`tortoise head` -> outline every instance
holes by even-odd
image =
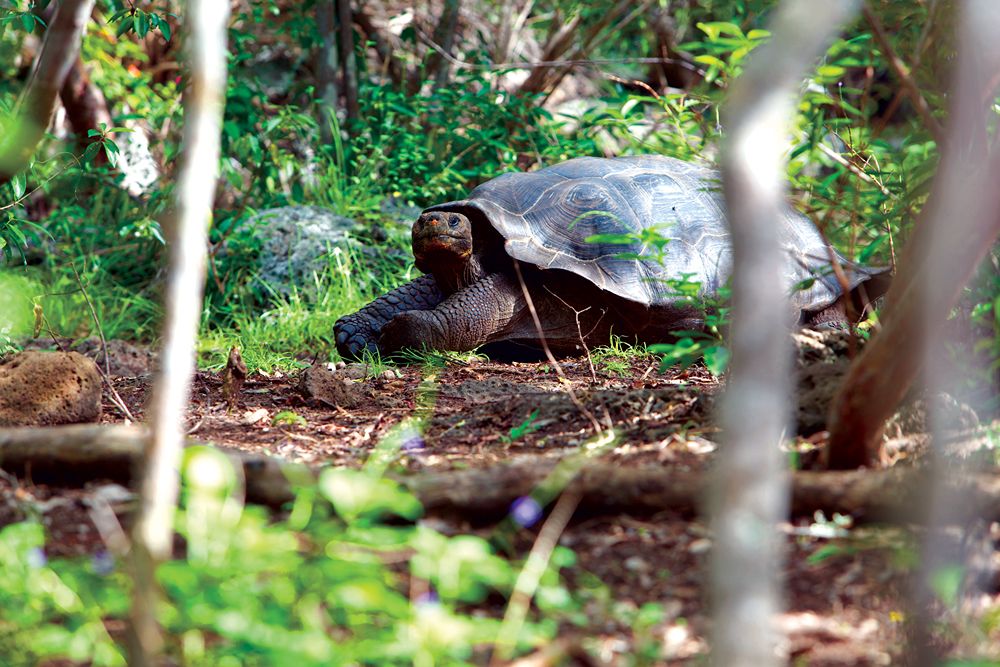
[[[421,214],[412,227],[412,246],[417,268],[426,273],[432,273],[440,280],[442,274],[460,275],[468,264],[473,252],[472,226],[468,217],[460,213],[448,211],[432,211]]]

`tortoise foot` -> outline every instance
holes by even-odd
[[[336,348],[340,356],[345,359],[358,359],[367,351],[374,354],[379,351],[375,340],[378,333],[367,323],[359,318],[352,316],[347,316],[338,320],[334,326],[334,331]]]
[[[442,325],[431,311],[408,311],[397,315],[383,327],[378,342],[378,348],[384,354],[391,354],[404,349],[419,350],[423,348],[430,349],[449,349],[446,343]]]

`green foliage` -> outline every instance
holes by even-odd
[[[34,665],[50,659],[64,658],[79,662],[92,660],[94,665],[125,665],[122,653],[112,642],[103,624],[104,613],[122,616],[127,611],[128,599],[123,590],[126,578],[119,574],[109,578],[103,577],[88,563],[49,562],[44,551],[44,529],[40,523],[30,520],[8,525],[0,531],[0,606],[4,611],[0,621],[0,655],[6,665]]]
[[[119,9],[106,20],[110,24],[118,23],[114,34],[119,37],[128,33],[134,33],[140,40],[145,38],[151,30],[158,30],[164,39],[169,41],[171,37],[171,29],[167,17],[177,18],[176,14],[170,13],[162,9],[158,13],[146,11],[138,8],[130,3],[127,7]],[[112,4],[122,4],[116,2]]]
[[[481,603],[490,595],[509,595],[518,572],[512,563],[496,555],[487,540],[472,536],[447,537],[425,526],[398,522],[394,516],[412,521],[423,511],[414,497],[396,483],[364,471],[326,469],[317,484],[301,487],[286,521],[273,522],[261,508],[245,506],[237,497],[238,477],[223,454],[204,447],[185,451],[183,505],[175,524],[185,543],[184,555],[161,566],[156,574],[167,598],[159,614],[168,636],[167,654],[188,665],[323,665],[468,664],[478,649],[496,641],[499,619],[467,614],[464,605]],[[0,655],[8,665],[30,665],[46,659],[93,660],[95,665],[124,665],[123,650],[105,631],[103,621],[124,618],[127,612],[130,581],[114,558],[102,553],[90,561],[45,559],[43,526],[33,520],[9,526],[0,531],[0,603],[5,611],[0,621]],[[556,572],[573,561],[561,552],[546,571],[536,597],[548,614],[557,616],[570,607]],[[528,623],[517,643],[522,649],[551,639],[556,626]],[[406,560],[408,573],[389,564]]]
[[[541,426],[536,423],[540,410],[536,409],[521,423],[511,428],[508,434],[501,434],[500,441],[506,444],[510,444],[526,435],[538,430]]]
[[[648,361],[649,352],[645,346],[638,346],[627,343],[620,336],[612,335],[607,346],[599,346],[591,351],[591,360],[596,370],[602,371],[609,374],[624,377],[628,375],[631,370],[634,361],[645,357]]]

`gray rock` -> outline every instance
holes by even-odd
[[[337,215],[330,210],[314,206],[290,206],[262,211],[247,221],[263,244],[259,260],[260,272],[259,277],[266,287],[282,295],[289,295],[295,287],[299,289],[307,288],[314,274],[322,275],[328,271],[331,263],[330,254],[338,249],[342,252],[360,251],[363,246],[349,235],[358,228],[357,221]]]
[[[25,351],[6,360],[0,366],[0,426],[44,426],[98,421],[101,416],[102,381],[93,361],[78,353]]]

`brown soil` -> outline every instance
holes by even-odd
[[[628,369],[592,368],[586,358],[562,361],[563,381],[549,363],[454,362],[433,368],[403,367],[397,372],[355,381],[359,399],[350,410],[303,398],[295,376],[250,374],[233,411],[228,410],[220,375],[199,373],[194,385],[188,427],[197,439],[237,449],[316,464],[359,466],[377,443],[400,426],[424,424],[422,434],[399,452],[398,467],[411,471],[482,467],[521,457],[557,458],[574,452],[593,435],[591,418],[614,426],[621,438],[604,459],[626,465],[654,462],[681,470],[705,470],[718,441],[710,410],[721,383],[701,367],[660,373],[655,359],[632,359]],[[700,664],[706,652],[710,617],[706,599],[707,560],[712,541],[704,522],[698,517],[665,514],[653,516],[577,516],[560,540],[578,555],[578,564],[565,577],[585,601],[589,628],[566,630],[565,646],[582,646],[602,664]],[[789,639],[782,648],[796,665],[889,665],[899,661],[904,637],[904,596],[909,576],[900,562],[909,540],[896,528],[856,527],[849,537],[833,538],[823,535],[823,520],[785,523],[787,610],[779,620]],[[25,501],[41,507],[50,532],[50,554],[93,553],[105,547],[91,519],[91,497],[109,488],[95,484],[83,489],[57,489],[5,478],[0,479],[0,526],[22,517]],[[978,619],[1000,603],[995,591],[964,601],[973,614],[948,616],[947,642],[954,654],[980,653],[1000,645],[1000,635],[982,636]],[[150,383],[147,377],[116,379],[116,388],[137,418],[141,418]],[[662,603],[667,617],[653,628],[635,629],[628,624],[629,612],[649,602]],[[448,533],[473,532],[488,535],[494,527],[430,517],[435,527]],[[514,540],[518,553],[525,556],[537,533],[537,527],[521,530]],[[636,663],[634,655],[654,649],[665,659]],[[106,398],[104,421],[121,420],[116,407]],[[285,411],[301,417],[279,426],[274,418]],[[351,367],[337,372],[361,374]]]

